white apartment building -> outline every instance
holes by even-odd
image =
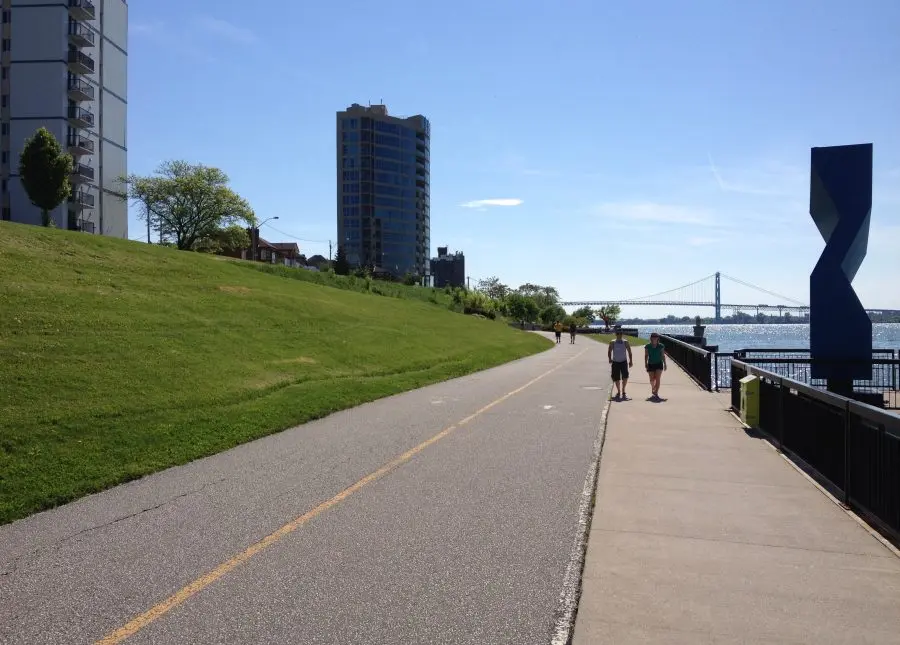
[[[116,180],[127,173],[127,52],[128,8],[126,0],[2,0],[2,48],[0,52],[0,149],[1,219],[40,225],[40,212],[30,201],[18,177],[19,157],[25,142],[39,127],[46,127],[74,157],[73,192],[68,202],[51,213],[57,227],[125,238],[128,233],[128,203],[119,196],[123,187]]]

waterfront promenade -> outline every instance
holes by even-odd
[[[728,397],[700,391],[672,362],[663,379],[663,403],[651,403],[638,349],[627,403],[608,402],[609,374],[605,346],[584,337],[514,363],[367,404],[83,499],[0,528],[0,642],[5,644],[152,643],[287,643],[356,645],[410,643],[542,645],[568,642],[598,452],[603,446],[574,637],[575,645],[611,643],[900,643],[900,559],[830,500],[763,441],[748,435],[726,411]]]
[[[573,645],[618,644],[806,643],[819,645],[855,643],[900,644],[900,556],[827,496],[764,440],[756,437],[727,412],[730,396],[702,391],[670,360],[660,394],[669,400],[656,405],[642,400],[648,387],[646,374],[637,371],[628,388],[633,401],[612,404],[602,457]]]

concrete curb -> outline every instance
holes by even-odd
[[[575,539],[563,581],[563,586],[551,628],[551,645],[570,645],[572,641],[581,589],[581,581],[586,555],[588,538],[594,507],[600,462],[605,441],[613,384],[606,389],[606,401],[600,419],[598,435],[593,445],[591,461],[585,480],[578,515],[578,526]]]

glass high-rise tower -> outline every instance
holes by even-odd
[[[354,104],[337,114],[337,241],[344,249],[351,266],[369,266],[386,271],[398,277],[411,273],[423,279],[430,274],[430,123],[423,115],[402,118],[390,116],[385,105],[365,106]]]

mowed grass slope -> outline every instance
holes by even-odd
[[[169,466],[179,464],[353,405],[506,362],[548,348],[549,342],[534,334],[518,332],[501,323],[464,316],[432,303],[351,292],[248,270],[228,260],[96,236],[0,223],[0,524]]]

